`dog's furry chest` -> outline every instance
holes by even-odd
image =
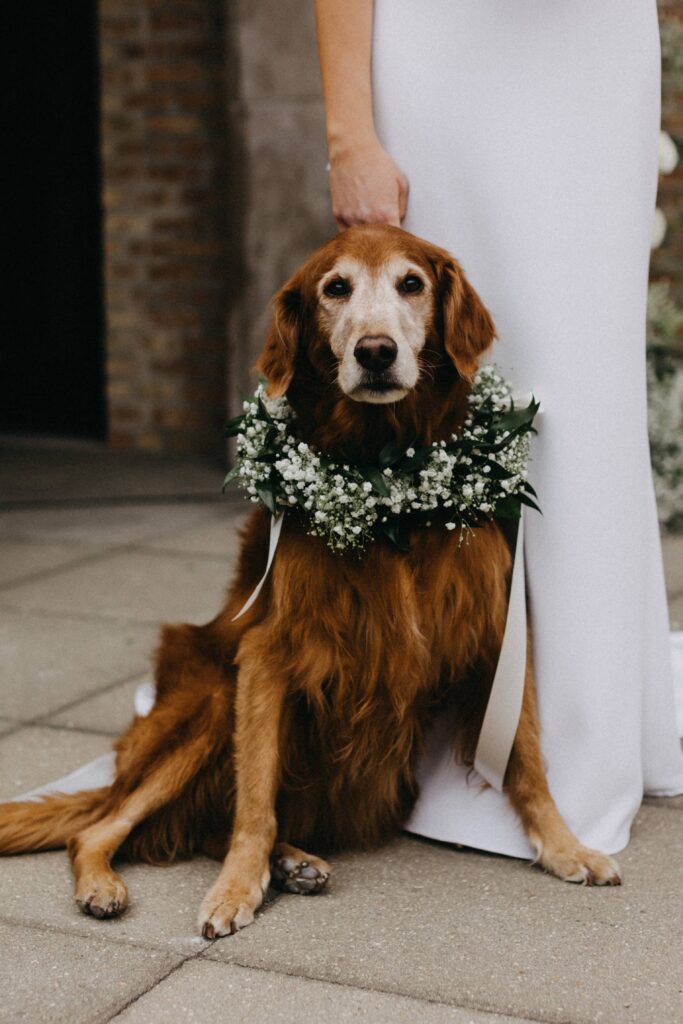
[[[456,538],[443,529],[420,530],[406,554],[379,540],[360,556],[334,554],[323,542],[294,528],[283,538],[273,571],[270,626],[277,646],[287,651],[291,666],[290,677],[294,686],[313,694],[325,692],[330,700],[353,691],[358,702],[382,691],[401,711],[424,691],[438,687],[446,677],[455,682],[467,670],[487,643],[487,634],[504,601],[509,553],[496,525],[476,530],[468,545],[459,546]]]

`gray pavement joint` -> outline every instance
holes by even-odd
[[[71,727],[62,723],[55,723],[51,721],[54,717],[72,709],[87,701],[104,695],[124,685],[137,679],[142,680],[143,673],[135,671],[104,685],[98,689],[89,691],[86,696],[82,695],[44,714],[31,719],[22,720],[22,725],[34,725],[44,727],[65,729],[75,732],[93,732],[110,735],[102,730],[88,728],[84,730],[82,726]],[[152,666],[150,661],[150,677],[152,674]],[[134,708],[131,707],[131,715]]]
[[[196,959],[201,956],[202,950],[196,953],[183,955],[181,960],[170,968],[165,975],[156,979],[149,985],[138,993],[117,1009],[115,1014],[109,1018],[109,1022],[113,1022],[118,1018],[127,1010],[142,998],[150,993],[169,978],[186,964]]]
[[[225,959],[221,961],[210,960],[207,955],[215,944],[232,941],[230,936],[214,940],[207,949],[188,959],[198,959],[213,963],[224,963],[266,975],[293,978],[306,982],[327,984],[346,990],[377,993],[416,1002],[485,1014],[489,1015],[492,1023],[501,1017],[517,1020],[522,1024],[573,1024],[569,1018],[551,1020],[544,1016],[519,1015],[507,1009],[495,1009],[490,1006],[480,1006],[473,1002],[462,1002],[409,995],[398,989],[385,986],[364,986],[356,982],[351,983],[329,978],[324,978],[298,971],[287,971],[280,968],[265,967],[248,962],[240,962],[239,957]]]

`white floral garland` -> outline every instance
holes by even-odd
[[[390,444],[383,449],[375,466],[334,462],[296,436],[296,416],[286,397],[270,399],[262,382],[253,397],[243,403],[243,414],[228,423],[225,435],[237,437],[237,459],[225,482],[235,479],[254,502],[262,503],[274,514],[284,509],[296,509],[303,516],[307,532],[323,537],[333,549],[362,548],[377,534],[384,535],[402,548],[407,547],[408,531],[417,523],[429,526],[438,519],[449,531],[460,527],[461,534],[486,519],[519,516],[522,503],[537,508],[530,495],[536,495],[527,478],[530,433],[535,432],[532,422],[540,405],[533,398],[527,408],[515,408],[510,386],[494,365],[488,365],[477,371],[469,397],[470,409],[461,433],[446,441],[400,449]]]

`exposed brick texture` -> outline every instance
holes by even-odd
[[[113,448],[178,451],[218,450],[225,408],[226,381],[227,247],[226,117],[223,0],[100,0],[100,36],[107,375],[110,444]]]

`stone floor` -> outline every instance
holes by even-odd
[[[122,866],[132,904],[122,919],[102,922],[81,915],[72,901],[69,867],[63,851],[0,861],[0,1021],[83,1022],[323,1022],[369,1021],[373,1024],[530,1021],[621,1024],[683,1021],[683,807],[680,799],[647,803],[636,820],[631,844],[620,857],[626,880],[620,889],[592,889],[564,885],[522,862],[401,836],[377,853],[338,857],[329,890],[312,899],[282,897],[271,900],[253,926],[231,938],[206,943],[195,932],[195,912],[217,866],[203,859],[166,868]],[[235,555],[235,524],[244,509],[232,499],[217,499],[221,473],[214,468],[184,461],[115,457],[89,446],[31,448],[6,445],[0,451],[0,626],[2,649],[0,696],[0,798],[20,793],[104,753],[130,718],[134,688],[144,678],[161,620],[203,620],[216,610]],[[664,542],[673,623],[683,629],[683,536]]]

